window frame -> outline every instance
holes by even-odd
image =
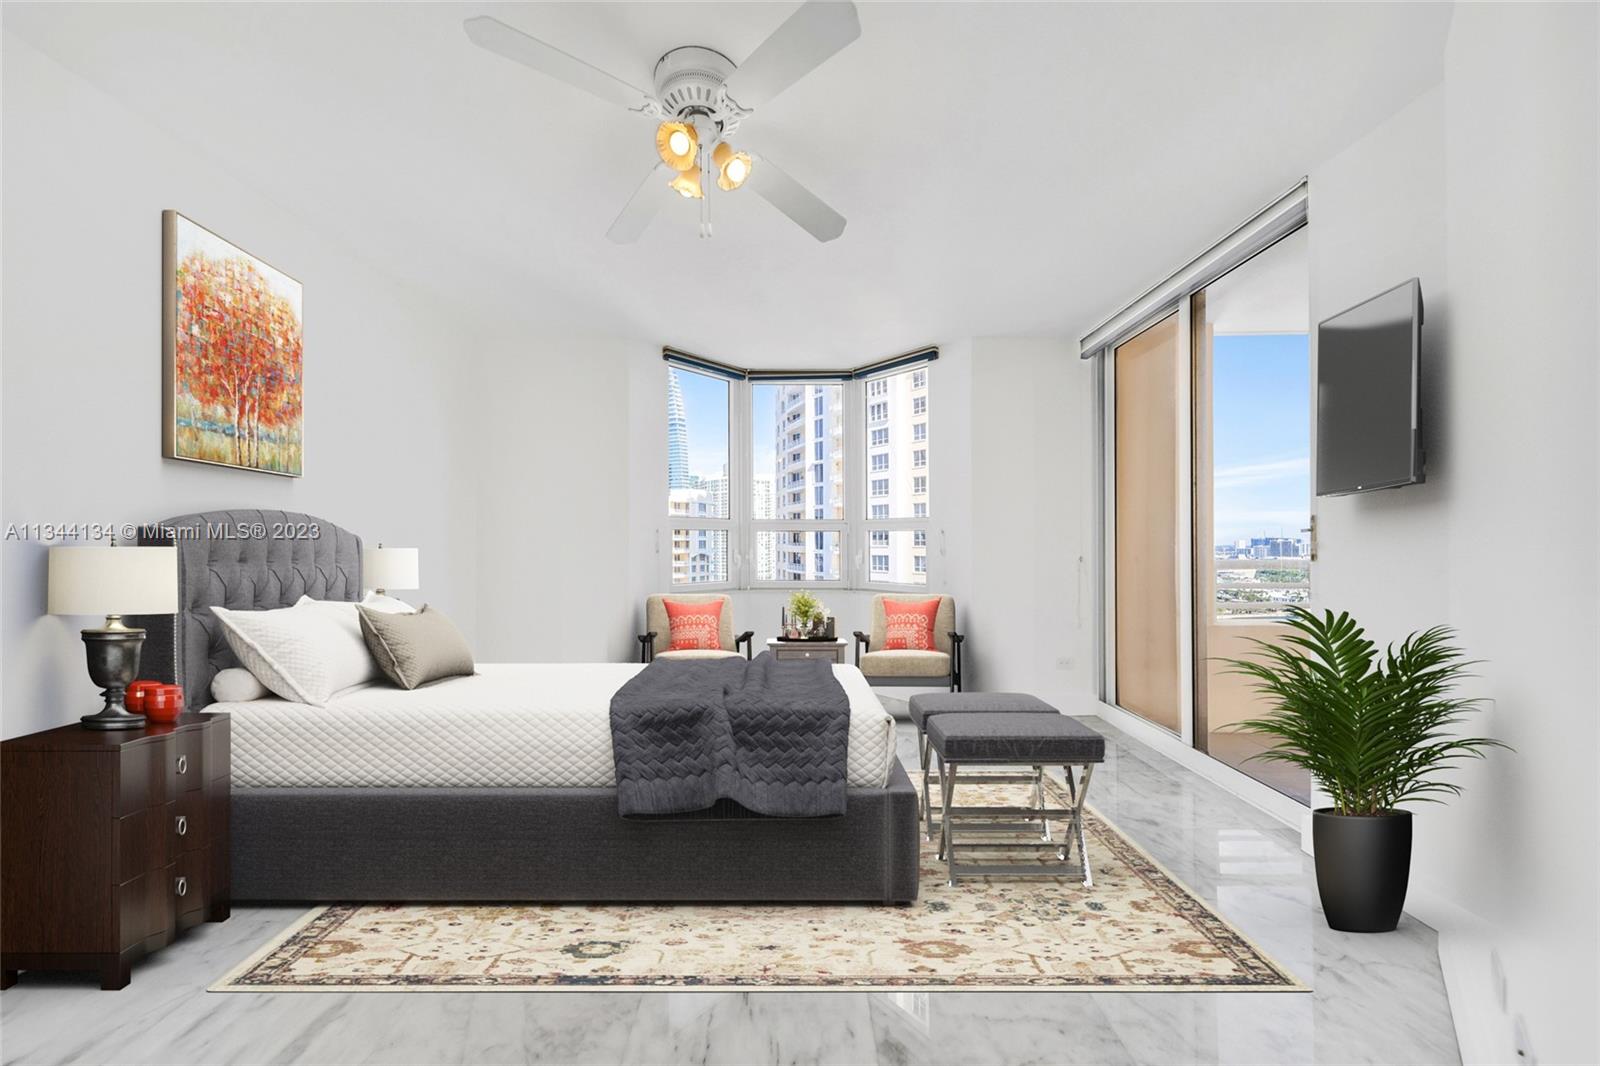
[[[742,536],[745,544],[740,571],[740,587],[744,589],[777,589],[798,590],[804,588],[845,589],[850,587],[851,536],[849,495],[851,486],[848,459],[852,425],[849,416],[849,381],[765,377],[743,382],[742,406],[745,413],[745,428],[740,438],[743,458],[747,472],[743,480],[747,511],[752,509],[749,503],[754,477],[754,391],[758,386],[801,387],[809,391],[812,386],[841,388],[841,422],[845,463],[843,485],[844,517],[840,519],[757,519],[750,515],[743,524]],[[757,574],[758,537],[762,533],[811,533],[819,531],[837,533],[840,554],[837,579],[809,578],[804,581],[762,579]],[[813,397],[807,394],[802,421],[815,420]],[[815,513],[814,499],[809,496],[802,505],[807,513]],[[802,464],[809,468],[818,461],[812,457],[805,457]],[[808,537],[804,552],[814,554],[812,539]],[[823,463],[828,463],[825,449]]]
[[[670,487],[666,491],[668,507],[663,509],[667,521],[657,542],[662,560],[660,586],[668,592],[687,595],[734,590],[739,587],[741,521],[749,507],[748,492],[734,492],[734,485],[747,484],[748,479],[742,472],[741,449],[735,446],[742,421],[739,388],[746,383],[728,376],[680,364],[667,364],[668,372],[692,373],[725,381],[729,389],[728,408],[728,514],[724,519],[671,514],[670,508]],[[672,568],[673,532],[678,529],[726,531],[728,543],[727,577],[724,581],[674,583]]]
[[[931,519],[906,517],[870,518],[869,442],[873,425],[868,419],[868,401],[887,403],[887,389],[874,396],[872,382],[885,381],[894,374],[923,373],[923,383],[914,392],[924,398],[929,394],[935,354],[921,362],[887,366],[883,370],[858,376],[845,371],[838,377],[760,375],[756,377],[720,374],[668,357],[666,369],[726,379],[729,390],[728,518],[696,518],[668,513],[656,539],[661,587],[669,593],[695,594],[744,590],[796,590],[804,588],[861,591],[913,592],[933,589],[939,564],[929,547]],[[842,519],[755,519],[754,514],[754,388],[758,386],[827,386],[840,388],[844,507]],[[836,533],[841,552],[838,579],[809,578],[801,582],[757,578],[757,536],[762,533],[810,533],[818,531]],[[728,538],[728,577],[727,581],[672,584],[672,534],[675,529],[727,531]],[[873,578],[871,568],[872,532],[921,534],[924,544],[917,547],[915,534],[910,538],[913,552],[925,556],[923,582],[902,583]],[[773,475],[774,511],[786,489]],[[806,403],[801,419],[815,419],[814,403]],[[927,433],[914,443],[917,449],[930,450]],[[802,456],[808,469],[815,461],[813,448]],[[931,457],[927,465],[916,468],[922,477],[935,465]],[[815,511],[810,495],[803,503],[808,513]],[[931,416],[926,410],[915,419],[926,424]],[[814,555],[810,537],[805,550]]]

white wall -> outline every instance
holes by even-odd
[[[1592,1063],[1600,1054],[1594,1007],[1600,996],[1596,913],[1600,900],[1593,776],[1600,745],[1596,724],[1600,599],[1596,546],[1600,538],[1600,451],[1596,438],[1597,328],[1596,10],[1592,7],[1461,5],[1454,14],[1443,85],[1312,174],[1313,317],[1319,319],[1414,273],[1421,276],[1427,308],[1424,403],[1429,460],[1426,486],[1321,502],[1317,596],[1328,607],[1350,610],[1382,641],[1440,622],[1454,626],[1465,649],[1483,661],[1473,692],[1492,701],[1473,727],[1515,746],[1458,775],[1467,792],[1460,800],[1419,811],[1412,894],[1427,919],[1441,921],[1441,946],[1467,1060],[1513,1061],[1516,1019],[1524,1020],[1530,1060]],[[1470,951],[1450,949],[1455,913],[1477,928]],[[1500,1006],[1491,952],[1505,971],[1505,1009]]]
[[[462,366],[472,347],[464,329],[422,294],[392,281],[272,202],[269,175],[248,186],[14,37],[3,41],[3,276],[0,343],[1,509],[4,523],[152,520],[199,509],[252,506],[304,511],[350,528],[367,540],[420,547],[424,588],[412,597],[436,603],[473,636],[472,481],[454,475],[470,467],[474,450],[462,440],[458,410],[465,388]],[[301,280],[305,289],[306,474],[299,480],[161,459],[160,211],[175,208]],[[45,616],[45,545],[8,539],[0,547],[4,590],[0,634],[5,666],[0,732],[8,737],[67,722],[96,708],[77,631],[91,620]]]
[[[1095,497],[1094,376],[1090,365],[1079,360],[1075,345],[1062,340],[1023,338],[978,338],[972,342],[971,516],[969,621],[972,669],[987,688],[1028,691],[1070,712],[1090,712],[1095,704],[1097,630],[1094,547]]]
[[[629,661],[636,653],[629,558],[635,535],[628,489],[632,459],[629,367],[635,354],[649,346],[600,335],[544,335],[485,343],[474,370],[480,384],[468,409],[474,443],[461,477],[476,478],[478,506],[475,546],[478,562],[478,657],[483,661]],[[656,395],[662,425],[654,456],[665,455],[664,390]]]

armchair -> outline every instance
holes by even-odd
[[[738,656],[741,646],[747,659],[752,657],[754,631],[746,631],[734,636],[733,630],[731,598],[724,594],[673,594],[665,596],[657,594],[647,597],[645,608],[645,632],[638,635],[640,663],[648,663],[656,658],[677,659],[703,659],[724,658]],[[718,643],[722,646],[717,650],[657,650],[657,639],[670,643],[667,639],[670,629],[665,603],[668,598],[678,603],[698,604],[722,602]]]
[[[955,622],[955,602],[953,597],[941,596],[934,627],[935,648],[931,650],[884,650],[886,619],[883,604],[887,598],[896,602],[924,602],[934,596],[891,596],[879,595],[874,597],[871,635],[859,630],[855,631],[855,663],[871,683],[876,685],[928,687],[947,684],[950,691],[962,691],[962,653],[965,637],[957,630]]]

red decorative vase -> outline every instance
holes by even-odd
[[[126,690],[124,697],[124,706],[131,714],[145,714],[145,702],[147,694],[150,690],[162,687],[162,683],[154,680],[138,680],[131,683]]]
[[[174,723],[182,713],[184,701],[181,689],[175,685],[160,685],[144,693],[144,713],[151,721],[166,724]]]

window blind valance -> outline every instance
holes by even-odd
[[[749,375],[746,370],[702,357],[689,354],[667,347],[663,352],[663,358],[670,364],[701,372],[734,380],[743,380]]]
[[[1080,340],[1080,358],[1088,359],[1103,354],[1158,319],[1168,314],[1181,298],[1205,287],[1305,223],[1308,218],[1308,182],[1304,178],[1294,186],[1183,266],[1089,330]]]
[[[853,368],[833,370],[794,370],[741,368],[670,348],[663,348],[663,357],[667,363],[736,380],[765,381],[827,381],[836,382],[863,378],[938,359],[938,347],[924,347],[906,353]]]

